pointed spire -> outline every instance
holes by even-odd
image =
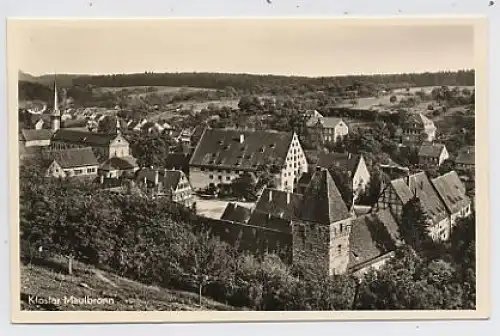
[[[116,122],[115,127],[117,136],[119,134],[121,134],[121,126],[120,119],[117,115],[116,117]]]
[[[327,169],[319,168],[314,174],[309,185],[304,194],[304,200],[302,206],[301,220],[315,222],[320,224],[327,225],[350,217],[350,213],[331,175]]]
[[[54,73],[54,104],[52,116],[60,116],[59,104],[58,99],[58,93],[56,80],[56,76]]]

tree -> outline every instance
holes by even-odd
[[[241,197],[247,199],[255,199],[256,195],[255,194],[256,189],[256,185],[254,177],[250,173],[246,172],[240,176],[235,179],[231,184],[233,192],[236,197]]]
[[[423,210],[420,200],[415,194],[403,207],[400,228],[402,236],[405,242],[411,246],[417,251],[421,251],[430,239],[428,230],[429,224],[428,216],[426,214]]]

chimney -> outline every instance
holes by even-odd
[[[287,204],[290,204],[291,194],[288,192],[286,193],[287,197]]]
[[[272,202],[272,191],[273,190],[269,189],[269,197],[268,201],[271,202]]]
[[[243,143],[244,141],[244,134],[240,134],[240,143]]]

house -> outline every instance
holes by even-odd
[[[44,160],[47,160],[48,164],[46,172],[46,177],[95,177],[97,174],[99,164],[95,155],[90,147],[84,148],[74,148],[68,149],[47,151],[44,155]]]
[[[323,115],[316,110],[306,110],[303,115],[306,120],[309,120],[311,118],[323,118]]]
[[[404,243],[399,230],[399,226],[389,210],[385,209],[378,212],[366,214],[353,219],[349,234],[349,251],[348,272],[357,276],[361,276],[366,273],[369,269],[378,269],[388,260],[393,257],[394,251]]]
[[[432,142],[436,139],[436,133],[437,129],[434,122],[421,113],[412,114],[403,122],[402,129],[402,138],[403,142],[412,143],[419,143],[423,141]]]
[[[206,128],[194,151],[189,163],[189,174],[191,182],[195,190],[205,189],[211,185],[216,186],[220,184],[229,184],[244,173],[249,173],[255,177],[265,170],[269,171],[275,178],[277,189],[292,191],[302,173],[306,172],[308,168],[304,153],[296,134],[273,131],[258,130],[224,129],[212,129]]]
[[[456,158],[455,159],[455,165],[458,170],[465,171],[474,171],[475,167],[475,147],[473,146],[468,146],[459,151],[459,152]]]
[[[143,127],[149,121],[145,118],[138,119],[140,120],[134,122],[129,125],[129,128],[135,132],[141,132]]]
[[[419,164],[424,165],[440,166],[443,162],[449,158],[449,154],[444,144],[426,144],[421,146],[420,146],[418,154],[419,160]]]
[[[455,171],[451,171],[431,180],[434,187],[441,199],[447,209],[450,221],[450,234],[458,219],[459,218],[463,218],[469,216],[472,210],[471,208],[472,204],[471,200],[466,193],[466,188]]]
[[[109,158],[102,163],[99,167],[98,172],[100,176],[104,176],[106,178],[113,178],[128,177],[133,176],[135,172],[139,170],[139,167],[135,158],[131,156],[125,156],[123,157],[113,157]]]
[[[84,129],[67,129],[63,128],[55,132],[52,138],[51,145],[53,148],[60,149],[75,147],[92,147],[96,153],[101,162],[113,157],[127,157],[131,156],[128,141],[118,132],[115,134],[106,134],[94,133]]]
[[[329,142],[334,142],[342,138],[348,134],[349,130],[348,126],[341,118],[329,117],[314,117],[307,120],[306,125],[307,131],[312,141]]]
[[[20,146],[29,147],[46,147],[50,145],[52,137],[54,132],[50,129],[22,129],[20,133],[19,138]]]
[[[186,176],[182,171],[176,170],[162,170],[147,168],[137,171],[136,179],[138,184],[150,195],[157,197],[164,197],[173,202],[182,204],[187,207],[191,207],[195,202],[195,195],[190,183]]]
[[[233,222],[242,223],[247,223],[250,217],[252,212],[249,208],[230,202],[231,203],[228,203],[221,217],[221,220],[229,221]]]
[[[374,206],[374,210],[378,211],[380,210],[389,209],[397,221],[401,223],[403,212],[403,208],[406,203],[416,196],[420,201],[422,208],[428,219],[430,237],[435,240],[444,240],[448,239],[451,225],[450,218],[445,205],[442,200],[442,196],[440,196],[425,172],[421,172],[409,176],[393,180],[385,186],[377,202]]]
[[[336,152],[327,153],[321,152],[318,156],[317,166],[329,169],[336,167],[347,172],[352,182],[352,188],[356,195],[358,195],[364,191],[370,179],[370,174],[364,158],[362,155],[357,155],[349,153],[334,153]]]

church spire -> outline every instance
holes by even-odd
[[[115,130],[117,135],[120,134],[121,134],[121,126],[120,119],[117,115],[116,117],[116,121]]]
[[[57,131],[60,127],[60,117],[61,117],[59,108],[58,95],[56,80],[56,76],[54,74],[54,102],[53,111],[51,115],[51,125],[52,131]]]

